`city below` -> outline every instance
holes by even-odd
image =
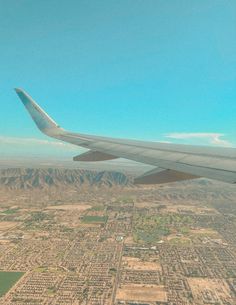
[[[204,179],[154,186],[137,186],[132,184],[133,176],[113,171],[98,172],[91,170],[79,170],[56,168],[29,169],[25,168],[17,169],[12,168],[0,170],[0,305],[73,305],[191,305],[232,305],[236,303],[236,186]]]

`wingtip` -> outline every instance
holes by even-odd
[[[19,88],[14,88],[14,89],[16,93],[23,92],[23,89]]]
[[[23,89],[19,88],[14,88],[14,89],[16,93],[20,99],[21,101],[25,106],[31,102],[32,102],[32,99]]]
[[[21,88],[14,88],[14,90],[18,96],[23,95],[28,96],[28,94]]]
[[[40,130],[46,133],[45,130],[48,130],[58,128],[59,126],[37,103],[33,100],[31,96],[22,89],[20,88],[14,88],[18,96],[28,111],[34,121]]]

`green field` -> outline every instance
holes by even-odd
[[[13,209],[8,209],[2,212],[3,213],[8,215],[15,214],[19,209],[20,208],[17,208]]]
[[[1,270],[0,275],[0,297],[2,296],[10,290],[18,280],[22,277],[24,273],[22,272],[2,272]]]
[[[157,242],[164,237],[174,233],[176,234],[179,233],[186,235],[189,233],[189,229],[193,221],[190,216],[174,214],[172,214],[147,215],[139,214],[135,215],[133,223],[133,237],[136,242],[149,243],[153,243]]]
[[[87,215],[83,217],[82,222],[85,223],[106,223],[108,217],[106,216],[91,216]]]

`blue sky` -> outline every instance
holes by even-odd
[[[43,135],[37,130],[12,89],[17,86],[23,88],[63,127],[70,130],[102,135],[150,140],[169,141],[183,143],[217,145],[236,145],[236,26],[236,0],[96,0],[12,0],[0,2],[0,155],[55,155],[67,156],[74,155],[78,148],[67,145],[61,145]]]

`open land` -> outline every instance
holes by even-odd
[[[75,210],[84,211],[91,208],[92,207],[91,205],[75,204],[71,205],[70,204],[66,205],[60,205],[50,206],[46,208],[49,210]]]
[[[140,258],[132,257],[122,257],[124,258],[122,260],[123,264],[128,271],[128,269],[133,270],[140,270],[161,271],[161,265],[156,262],[149,261],[145,261],[138,259]]]
[[[136,301],[147,302],[154,302],[158,301],[161,302],[165,302],[167,301],[167,297],[166,292],[164,288],[164,286],[151,285],[126,285],[117,291],[117,298],[119,299],[123,299],[129,301],[138,300]]]
[[[1,221],[0,224],[0,232],[2,231],[6,231],[13,228],[17,226],[18,224],[17,222],[5,221]]]

